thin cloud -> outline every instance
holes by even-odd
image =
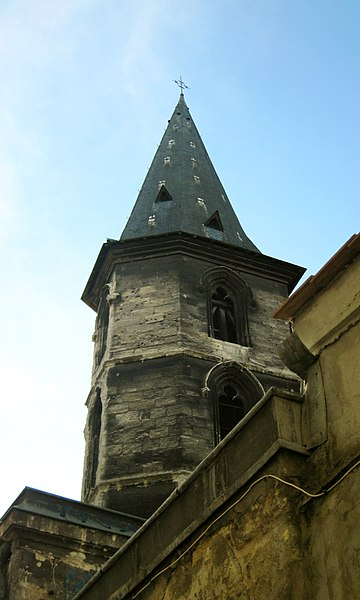
[[[32,176],[41,158],[41,149],[36,134],[19,123],[20,119],[16,117],[16,112],[8,109],[3,109],[0,114],[0,237],[0,241],[8,239],[19,228],[24,217],[24,211],[20,206],[25,203],[27,183]]]
[[[160,68],[160,61],[153,50],[153,46],[154,38],[159,35],[164,25],[164,15],[166,15],[166,7],[164,2],[159,2],[155,4],[152,2],[145,2],[141,10],[136,11],[133,17],[132,26],[128,29],[132,32],[125,46],[122,59],[122,72],[123,80],[129,94],[134,97],[138,95],[140,86],[143,91],[145,83],[139,76],[140,72],[143,75],[150,67],[153,73],[153,77],[155,80]],[[153,82],[149,81],[148,84],[152,86]]]

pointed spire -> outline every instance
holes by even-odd
[[[199,133],[192,119],[184,98],[182,85],[180,97],[153,160],[121,238],[125,240],[176,232],[182,232],[222,241],[251,250],[260,252],[246,235],[239,222],[208,155]]]

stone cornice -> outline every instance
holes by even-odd
[[[174,255],[183,255],[205,260],[215,265],[225,265],[246,274],[258,276],[282,283],[286,285],[290,293],[304,273],[305,269],[296,265],[255,252],[214,240],[202,238],[179,232],[169,234],[124,241],[117,241],[111,240],[103,244],[81,299],[92,308],[96,310],[102,288],[108,281],[113,269],[116,264]]]

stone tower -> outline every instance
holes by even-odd
[[[181,94],[154,158],[120,241],[109,240],[103,245],[83,295],[83,300],[97,312],[92,387],[87,401],[88,417],[85,430],[86,448],[83,482],[83,501],[148,517],[250,409],[271,385],[297,391],[300,382],[279,360],[276,347],[288,333],[287,325],[272,318],[273,313],[303,274],[303,268],[263,255],[245,234],[231,206]]]

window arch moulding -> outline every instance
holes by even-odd
[[[248,307],[255,307],[256,305],[251,289],[237,273],[228,267],[213,267],[204,272],[200,280],[201,289],[206,293],[207,299],[207,307],[208,329],[209,336],[214,338],[248,347],[251,347],[251,341],[248,320]]]

